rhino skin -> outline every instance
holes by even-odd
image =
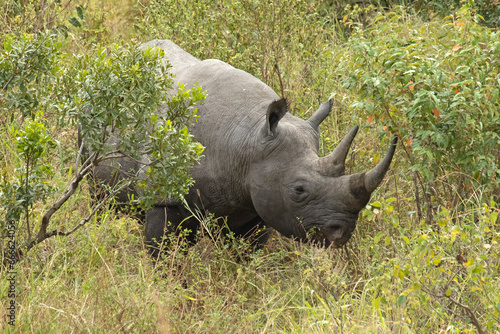
[[[358,126],[354,127],[331,153],[324,157],[318,157],[319,139],[319,125],[330,113],[332,106],[331,100],[325,103],[306,121],[288,113],[286,101],[278,96],[272,89],[255,77],[219,60],[211,59],[200,61],[169,40],[153,40],[141,46],[161,47],[165,52],[165,61],[169,61],[175,74],[174,85],[179,82],[189,87],[197,83],[209,94],[204,102],[198,106],[199,120],[190,129],[196,140],[206,147],[202,161],[190,171],[195,182],[185,198],[190,207],[203,209],[227,220],[227,228],[239,236],[247,236],[259,232],[257,243],[264,244],[268,236],[266,227],[271,227],[287,237],[305,240],[309,237],[325,246],[340,247],[349,240],[355,228],[359,213],[369,201],[372,192],[378,187],[389,168],[397,143],[397,137],[393,138],[388,152],[376,167],[365,173],[345,175],[345,160],[352,142],[358,130]],[[200,224],[181,203],[162,201],[146,212],[145,231],[146,241],[151,247],[153,255],[158,254],[155,241],[160,240],[167,233],[176,231],[179,225],[194,231]],[[108,182],[111,178],[110,168],[97,166],[93,176]],[[139,168],[125,159],[119,163],[128,169]],[[138,196],[134,189],[128,190]],[[124,201],[127,194],[121,194]]]

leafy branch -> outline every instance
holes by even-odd
[[[53,236],[68,236],[84,226],[98,210],[126,188],[131,186],[141,190],[143,194],[136,204],[144,208],[153,205],[158,198],[181,198],[187,191],[192,182],[188,171],[199,158],[203,150],[202,146],[194,141],[186,127],[196,119],[196,104],[204,99],[205,93],[197,86],[187,90],[181,85],[175,94],[170,95],[172,80],[167,65],[162,65],[163,50],[147,48],[142,49],[135,45],[123,48],[117,45],[97,50],[96,56],[76,55],[73,62],[55,70],[54,66],[62,56],[52,44],[61,44],[53,37],[44,40],[49,51],[36,57],[37,63],[32,63],[35,71],[38,65],[53,74],[39,84],[37,75],[27,76],[22,86],[31,86],[37,97],[49,91],[54,97],[45,99],[45,110],[58,110],[62,126],[78,123],[81,140],[74,164],[74,173],[68,186],[42,215],[36,236],[32,237],[32,209],[40,200],[44,203],[60,191],[47,185],[47,179],[53,177],[55,173],[48,158],[48,150],[55,142],[46,127],[43,111],[38,109],[38,104],[23,104],[15,100],[23,97],[14,93],[14,86],[5,85],[11,104],[21,106],[13,110],[32,115],[32,119],[19,118],[21,124],[13,122],[11,132],[17,154],[17,161],[21,167],[17,169],[15,181],[3,174],[0,192],[0,204],[6,209],[2,218],[6,221],[19,221],[24,216],[26,223],[24,246],[18,248],[18,254],[23,255],[38,244]],[[66,231],[59,228],[49,229],[53,218],[75,193],[85,178],[97,167],[117,165],[122,158],[138,166],[133,170],[122,171],[123,178],[116,183],[109,180],[94,180],[106,190],[106,196],[92,206],[90,214]],[[18,49],[20,44],[31,50],[40,40],[36,34],[17,41],[12,39],[2,59],[8,60],[18,54],[8,51]],[[21,82],[17,70],[10,74],[16,78],[6,82]],[[166,114],[157,115],[162,105],[166,106]],[[46,91],[40,91],[38,84],[47,85]],[[66,88],[58,88],[61,82]]]
[[[480,322],[475,313],[469,306],[454,299],[451,292],[450,292],[448,287],[444,287],[443,290],[446,292],[436,292],[428,289],[422,286],[423,291],[432,296],[439,299],[447,299],[453,304],[459,307],[465,311],[470,318],[471,322],[476,328],[480,334],[484,334],[486,333],[483,328]]]

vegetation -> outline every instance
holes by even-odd
[[[363,7],[338,1],[161,1],[21,1],[7,0],[2,4],[0,62],[0,208],[2,257],[0,327],[8,333],[43,332],[100,332],[375,333],[500,333],[500,103],[500,42],[495,20],[496,2],[414,1],[411,7],[398,7],[399,1],[373,2]],[[334,97],[335,109],[322,129],[321,153],[328,153],[354,123],[362,126],[348,165],[349,172],[365,171],[379,161],[393,132],[401,138],[393,168],[362,214],[352,240],[342,250],[324,249],[294,242],[275,234],[264,249],[257,251],[231,235],[223,237],[214,217],[198,217],[203,227],[197,245],[189,247],[183,237],[174,237],[162,263],[154,266],[145,249],[142,224],[132,216],[91,200],[91,189],[83,179],[94,159],[81,163],[76,124],[80,123],[98,160],[117,154],[105,145],[105,128],[116,128],[115,135],[126,139],[119,153],[139,157],[144,149],[155,157],[143,183],[146,193],[180,197],[190,183],[187,171],[201,153],[201,147],[193,141],[186,128],[197,116],[188,108],[204,98],[203,87],[180,87],[177,97],[164,101],[171,84],[168,67],[160,66],[161,51],[137,49],[137,44],[155,38],[169,38],[199,58],[218,58],[254,74],[290,101],[293,113],[306,118],[321,102]],[[23,255],[17,263],[10,262],[11,230]],[[159,104],[168,102],[171,113],[162,119],[152,116]],[[11,301],[15,300],[15,326],[9,325]],[[150,142],[144,143],[137,134],[146,134]],[[132,122],[143,129],[130,131]]]

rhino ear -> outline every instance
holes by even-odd
[[[271,135],[271,136],[275,135],[279,120],[286,114],[287,110],[287,103],[285,99],[281,99],[275,101],[270,104],[267,110],[266,119],[266,125],[265,129],[267,135]]]

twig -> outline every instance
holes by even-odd
[[[275,70],[277,73],[280,85],[281,92],[282,98],[286,98],[285,93],[284,86],[281,73],[279,69],[279,57],[282,40],[283,31],[282,30],[282,15],[280,10],[278,16],[279,23],[278,27],[279,27],[278,39],[277,44],[273,47],[274,51],[275,63]],[[275,14],[275,8],[273,5],[273,17]],[[273,25],[273,31],[274,29],[274,23]]]
[[[2,89],[4,92],[6,89],[17,74],[18,73],[13,73],[7,82]]]
[[[40,10],[41,9],[37,16],[38,16],[36,25],[34,27],[34,33],[38,33],[39,30],[41,25],[42,25],[43,17],[48,6],[45,6],[45,0],[42,0],[39,5]]]
[[[114,191],[110,192],[101,202],[94,207],[92,211],[88,216],[83,219],[69,231],[65,231],[53,230],[47,233],[44,232],[43,236],[40,238],[40,232],[38,237],[27,245],[26,249],[26,253],[37,244],[53,236],[68,236],[72,234],[87,223],[104,204],[107,203],[110,198],[123,189],[128,186],[130,182],[126,182]]]
[[[25,189],[25,193],[29,193],[29,188],[28,190],[29,184],[29,169],[30,161],[30,157],[29,154],[26,160],[26,174]],[[31,230],[29,220],[29,206],[27,206],[26,209],[26,223],[28,236],[28,240],[32,239],[31,238]]]
[[[478,319],[472,309],[467,305],[459,302],[452,298],[451,293],[448,297],[446,294],[440,293],[435,293],[423,287],[422,286],[422,290],[430,295],[435,297],[438,298],[446,298],[453,304],[461,308],[466,311],[469,316],[471,320],[471,322],[477,329],[480,334],[484,334],[486,333],[483,329]],[[447,285],[452,281],[450,280]]]
[[[76,190],[80,182],[83,178],[97,162],[97,154],[93,153],[87,160],[94,159],[90,164],[79,171],[77,171],[75,177],[66,191],[60,199],[52,205],[52,206],[45,214],[42,219],[42,222],[38,233],[35,239],[31,240],[27,245],[26,251],[28,251],[35,245],[53,235],[54,231],[50,232],[48,236],[46,232],[51,217],[70,197]],[[20,254],[22,255],[22,250],[20,250]]]
[[[471,319],[472,324],[475,326],[480,334],[484,334],[485,333],[480,323],[475,314],[470,308],[468,305],[459,302],[453,299],[450,294],[450,296],[444,296],[447,298],[454,304],[464,309],[469,315]]]
[[[85,137],[83,137],[81,143],[77,156],[75,160],[75,169],[73,170],[77,171],[78,169],[78,165],[80,160],[83,153],[84,146],[85,142]],[[82,163],[82,167],[84,165],[86,161],[85,161],[83,165]]]
[[[281,94],[282,98],[286,98],[285,93],[284,87],[282,79],[282,77],[281,73],[279,69],[278,62],[277,64],[278,59],[276,59],[275,70],[278,76],[278,77],[280,84]]]
[[[396,193],[396,200],[398,215],[398,223],[400,223],[400,217],[402,217],[401,212],[400,202],[399,197],[398,184],[398,180],[399,178],[397,174],[394,178],[395,189]]]
[[[413,180],[415,188],[415,194],[417,209],[418,220],[420,224],[420,222],[422,218],[422,213],[421,208],[419,191],[416,173],[418,172],[415,172],[417,171],[413,172]]]

